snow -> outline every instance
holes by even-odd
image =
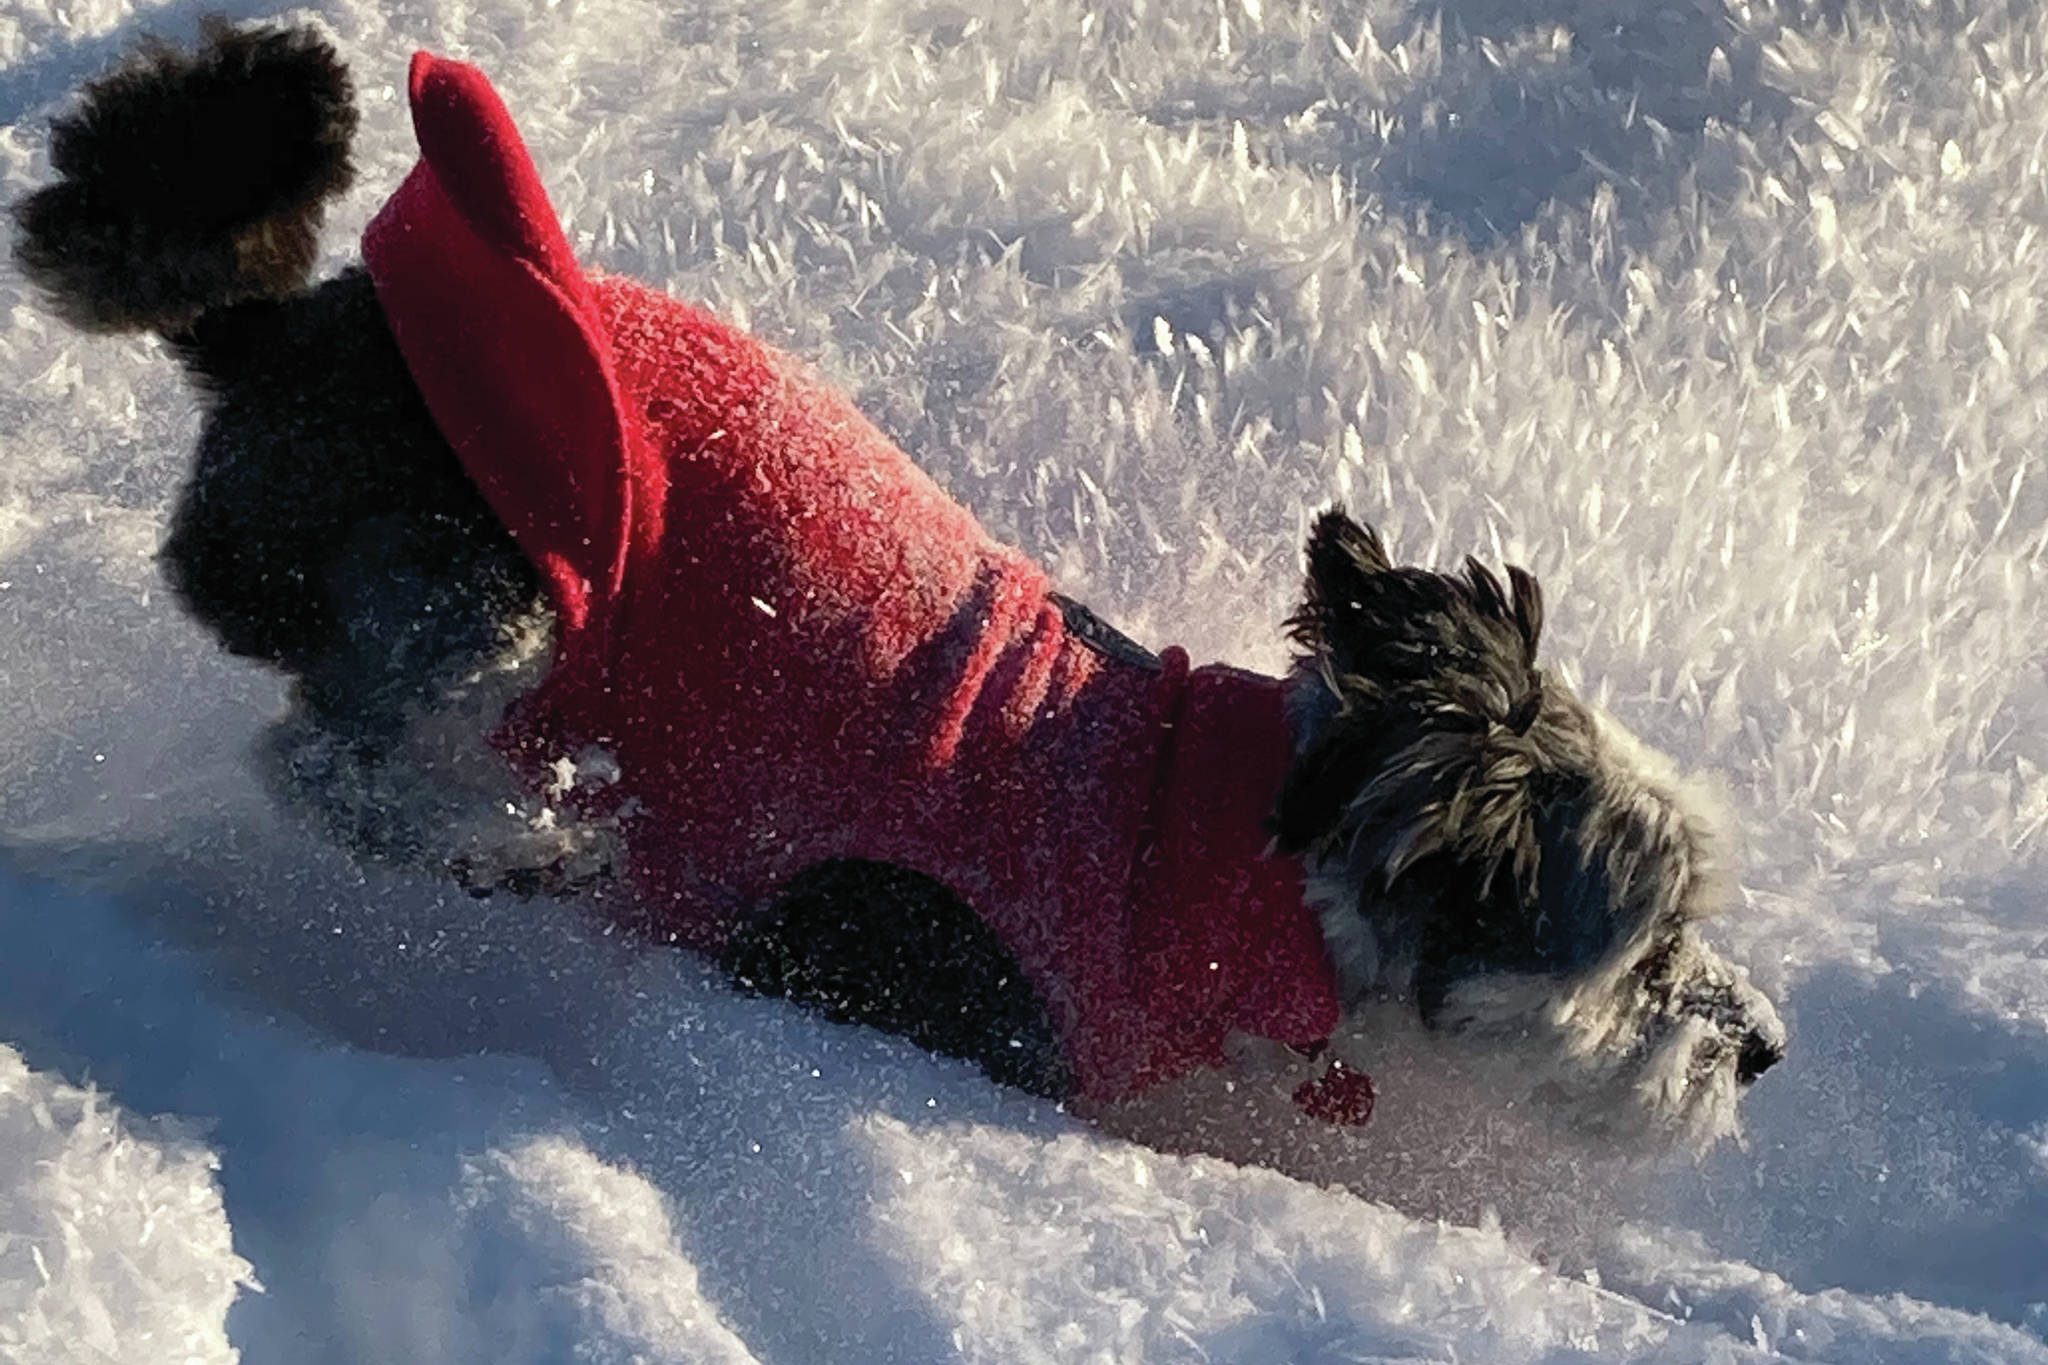
[[[563,906],[485,903],[350,865],[266,808],[241,755],[282,695],[178,621],[148,559],[196,425],[191,400],[155,344],[66,332],[0,263],[0,1358],[3,1362],[1302,1361],[2048,1361],[2048,680],[2042,666],[2048,486],[2029,458],[2047,437],[2048,12],[1936,0],[1443,0],[1038,0],[324,2],[312,8],[356,66],[364,99],[363,177],[328,234],[335,263],[413,156],[397,79],[416,45],[484,63],[508,97],[586,258],[712,304],[818,363],[992,526],[1054,564],[1063,586],[1142,639],[1275,668],[1306,517],[1340,495],[1412,559],[1514,558],[1546,582],[1551,658],[1643,735],[1717,777],[1744,828],[1747,905],[1714,931],[1785,1006],[1794,1051],[1754,1092],[1741,1145],[1643,1163],[1565,1146],[1390,1045],[1375,1125],[1351,1145],[1267,1150],[1277,1164],[1357,1190],[1122,1143],[897,1043],[731,995],[695,963],[634,949]],[[10,199],[45,176],[44,129],[65,92],[147,30],[188,37],[197,7],[0,0],[0,192]]]

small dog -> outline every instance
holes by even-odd
[[[154,43],[90,86],[51,135],[57,181],[15,206],[17,258],[57,311],[85,330],[160,334],[205,395],[207,420],[160,559],[181,603],[230,650],[288,674],[296,705],[269,737],[264,767],[280,795],[360,853],[453,876],[475,891],[589,895],[651,934],[715,954],[740,984],[896,1032],[1037,1094],[1103,1104],[1229,1057],[1246,1035],[1313,1057],[1345,1016],[1401,999],[1426,1027],[1518,1061],[1513,1072],[1580,1127],[1625,1137],[1707,1141],[1734,1130],[1738,1093],[1783,1056],[1785,1031],[1769,1001],[1700,937],[1732,889],[1711,809],[1671,766],[1537,665],[1543,603],[1534,577],[1396,566],[1373,530],[1332,509],[1314,523],[1292,673],[1273,680],[1144,650],[1056,592],[1025,557],[995,542],[848,406],[786,359],[692,308],[576,266],[504,107],[473,69],[422,56],[410,84],[423,160],[365,235],[365,265],[308,285],[326,202],[349,185],[355,116],[348,72],[316,32],[211,26],[193,53]],[[1306,1113],[1361,1123],[1371,1110],[1370,1039],[1291,1092]]]

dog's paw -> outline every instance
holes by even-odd
[[[510,841],[451,857],[445,865],[454,882],[474,897],[482,899],[502,890],[523,898],[571,898],[590,894],[614,879],[622,851],[613,831],[585,826],[567,829],[539,830]]]

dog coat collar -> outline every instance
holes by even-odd
[[[647,928],[672,940],[712,949],[797,873],[827,858],[862,857],[909,866],[943,881],[988,921],[1049,1003],[1084,1097],[1112,1100],[1219,1060],[1233,1030],[1306,1047],[1330,1035],[1338,1016],[1337,987],[1294,862],[1266,857],[1263,824],[1292,752],[1277,679],[1124,649],[1060,603],[1038,565],[994,539],[846,401],[794,362],[703,312],[626,281],[587,276],[576,263],[509,115],[479,71],[420,54],[409,83],[422,159],[366,231],[364,255],[395,337],[442,433],[542,574],[558,612],[556,663],[500,737],[537,782],[550,761],[602,744],[622,774],[601,799],[627,812],[630,865]]]

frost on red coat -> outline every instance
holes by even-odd
[[[607,797],[630,801],[629,869],[654,930],[711,950],[794,875],[825,858],[862,857],[908,866],[944,882],[989,923],[1046,998],[1085,1097],[1113,1100],[1216,1060],[1232,1029],[1305,1047],[1327,1037],[1338,1019],[1335,983],[1294,863],[1265,857],[1263,824],[1291,752],[1277,680],[1220,667],[1193,669],[1178,648],[1153,661],[1100,649],[1073,634],[1041,568],[994,540],[846,401],[789,359],[699,310],[627,281],[586,275],[576,262],[508,114],[479,71],[420,54],[409,83],[422,160],[366,232],[365,256],[391,326],[440,428],[544,577],[558,613],[557,661],[500,737],[538,782],[547,762],[599,744],[616,756],[622,777]]]

